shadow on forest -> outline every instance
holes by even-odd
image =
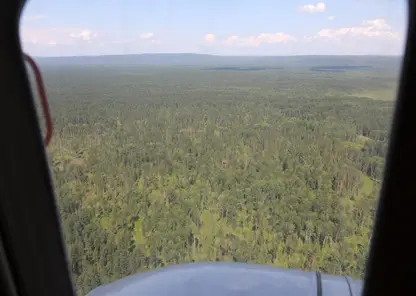
[[[344,72],[347,70],[369,70],[374,68],[371,66],[316,66],[309,68],[310,71],[323,72]]]
[[[221,71],[252,71],[271,70],[279,70],[284,68],[282,67],[263,67],[259,66],[255,67],[241,67],[234,66],[230,67],[216,67],[202,68],[202,70]]]

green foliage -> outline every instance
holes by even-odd
[[[134,67],[76,66],[64,68],[48,68],[45,73],[55,124],[55,136],[49,149],[64,233],[75,283],[79,293],[84,294],[96,286],[116,280],[130,274],[174,264],[199,261],[222,261],[247,262],[362,277],[370,237],[375,204],[383,169],[393,103],[344,95],[328,96],[329,92],[362,91],[363,85],[372,85],[380,73],[367,71],[365,76],[351,74],[285,71],[203,71],[189,67]]]

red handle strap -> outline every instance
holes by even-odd
[[[31,67],[34,73],[39,97],[40,97],[41,105],[46,125],[46,134],[44,140],[45,145],[48,146],[49,143],[52,137],[53,129],[53,127],[51,115],[44,85],[41,73],[36,63],[29,55],[25,54],[24,53],[24,57]]]

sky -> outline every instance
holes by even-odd
[[[209,0],[205,1],[191,0],[85,0],[58,1],[54,0],[28,0],[23,11],[20,26],[20,35],[24,51],[33,56],[65,56],[154,53],[195,53],[225,55],[301,55],[350,54],[399,55],[403,54],[407,24],[407,8],[405,0],[330,0],[323,1],[297,0]]]

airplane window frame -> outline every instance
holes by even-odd
[[[60,230],[60,222],[56,205],[53,187],[42,137],[37,119],[19,38],[19,16],[26,1],[9,1],[1,2],[0,15],[0,61],[3,80],[0,78],[0,88],[3,94],[3,106],[0,110],[0,128],[4,137],[0,149],[1,165],[0,190],[0,287],[3,295],[32,296],[36,295],[53,296],[57,295],[68,296],[75,296],[68,266],[65,248]],[[412,80],[416,75],[416,1],[408,0],[408,23],[406,49],[402,65],[400,84],[382,186],[364,281],[363,295],[368,296],[397,294],[406,292],[416,294],[416,288],[413,282],[416,257],[413,253],[413,245],[409,241],[415,232],[413,215],[416,205],[413,170],[416,165],[416,143],[413,138],[413,110],[415,110],[416,84]]]

